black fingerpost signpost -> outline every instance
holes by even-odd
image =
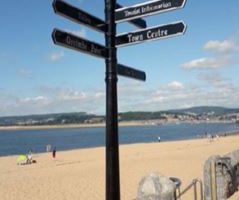
[[[53,29],[52,36],[53,42],[57,45],[61,46],[97,57],[105,59],[106,71],[106,75],[105,79],[106,85],[106,172],[106,200],[120,200],[120,180],[119,157],[118,124],[118,114],[117,87],[118,75],[143,81],[147,80],[145,72],[132,68],[122,64],[118,64],[117,59],[117,47],[133,44],[136,44],[145,41],[150,41],[185,34],[186,26],[183,21],[178,22],[165,25],[160,25],[155,27],[147,28],[146,21],[140,18],[141,17],[155,14],[184,7],[186,0],[154,0],[150,1],[130,7],[124,7],[116,3],[116,0],[104,0],[105,6],[105,20],[102,20],[92,15],[61,0],[53,0],[53,8],[55,13],[79,24],[87,26],[104,34],[105,36],[105,45],[102,45],[75,35],[71,33],[57,29]],[[116,35],[116,23],[126,21],[127,21],[141,29],[139,30],[123,34]]]
[[[106,79],[105,77],[106,85],[106,200],[120,200],[120,185],[119,162],[119,155],[118,132],[118,121],[117,86],[117,52],[115,39],[116,33],[115,14],[116,0],[105,0],[105,18],[107,26],[107,31],[105,34],[106,47],[108,50],[108,57],[106,60]]]

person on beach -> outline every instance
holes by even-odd
[[[56,156],[56,147],[54,147],[52,153],[52,157],[55,158]]]
[[[208,138],[210,143],[213,142],[213,138],[214,136],[212,134],[208,134]]]
[[[158,142],[162,141],[161,140],[160,136],[158,136]]]
[[[31,164],[33,160],[32,159],[32,151],[30,149],[27,155],[27,163],[30,164]]]

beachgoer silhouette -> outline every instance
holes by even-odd
[[[52,157],[55,158],[56,156],[56,148],[55,146],[52,152]]]

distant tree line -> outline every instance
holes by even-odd
[[[162,112],[124,112],[126,113],[121,113],[119,114],[120,120],[125,121],[141,120],[145,120],[162,119],[167,119],[163,114]]]

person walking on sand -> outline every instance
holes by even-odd
[[[56,148],[55,146],[52,152],[52,157],[55,158],[56,156]]]

